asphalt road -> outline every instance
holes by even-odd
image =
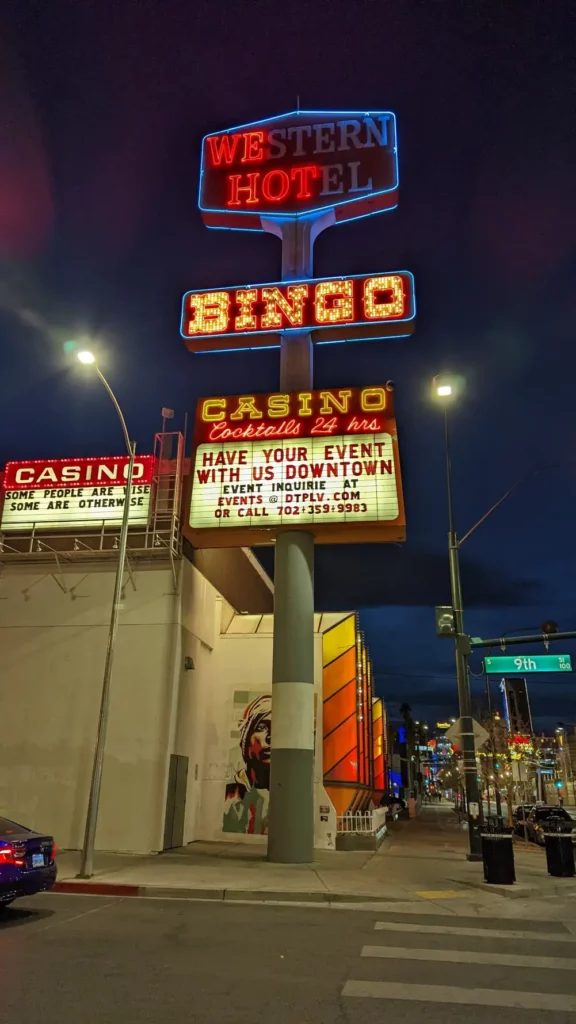
[[[576,929],[558,922],[534,922],[415,913],[323,909],[159,899],[124,899],[50,894],[21,901],[0,914],[0,1021],[12,1024],[162,1024],[183,1021],[218,1024],[370,1024],[381,1020],[435,1024],[466,1020],[466,1024],[492,1024],[496,1015],[511,1024],[555,1024],[576,1021]],[[507,901],[496,903],[502,916]]]

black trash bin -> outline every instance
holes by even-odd
[[[513,831],[498,822],[489,822],[482,833],[482,850],[484,873],[484,878],[487,883],[507,885],[515,883],[515,874],[513,844]]]
[[[552,817],[546,821],[544,834],[547,866],[548,873],[552,876],[559,877],[572,877],[576,874],[572,831],[565,819]]]

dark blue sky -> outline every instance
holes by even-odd
[[[200,394],[275,389],[278,379],[278,352],[191,356],[178,334],[179,298],[187,288],[278,279],[280,252],[275,238],[206,230],[196,209],[199,144],[204,132],[293,109],[298,94],[303,108],[391,108],[398,116],[401,204],[391,213],[330,229],[316,243],[315,272],[319,275],[406,268],[415,273],[419,308],[418,327],[413,339],[320,348],[315,359],[315,386],[359,385],[394,379],[409,530],[405,547],[325,547],[317,553],[317,607],[360,607],[380,689],[393,707],[408,698],[421,718],[456,710],[452,646],[434,637],[432,605],[448,601],[441,419],[427,397],[430,376],[448,368],[466,376],[467,393],[453,417],[456,520],[462,533],[519,477],[545,465],[561,464],[523,484],[463,548],[464,596],[470,633],[489,635],[554,618],[566,629],[574,626],[576,476],[574,391],[575,355],[576,120],[575,9],[569,0],[463,3],[459,0],[312,0],[294,5],[267,0],[203,0],[7,3],[0,16],[0,352],[1,358],[0,459],[120,452],[122,439],[104,393],[67,366],[61,343],[84,332],[100,338],[102,357],[141,451],[149,450],[163,404],[176,408],[180,425]],[[531,687],[533,708],[540,720],[576,720],[572,678]]]

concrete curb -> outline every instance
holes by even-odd
[[[333,903],[391,903],[406,902],[406,897],[392,897],[385,895],[376,895],[339,893],[326,891],[258,890],[169,887],[150,885],[134,885],[93,881],[72,880],[56,882],[53,891],[66,894],[82,894],[123,897],[150,897],[172,899],[184,899],[214,901],[248,901],[263,902],[267,901]]]
[[[523,882],[519,882],[509,885],[494,884],[483,881],[476,882],[469,880],[458,883],[491,895],[512,899],[531,898],[551,898],[561,896],[576,896],[576,888],[570,890],[560,882],[543,891],[540,887]],[[575,879],[566,879],[566,882],[574,884]]]

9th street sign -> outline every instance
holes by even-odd
[[[484,670],[485,674],[537,673],[572,672],[571,655],[541,655],[529,656],[523,655],[518,657],[506,656],[488,657],[484,658]]]

